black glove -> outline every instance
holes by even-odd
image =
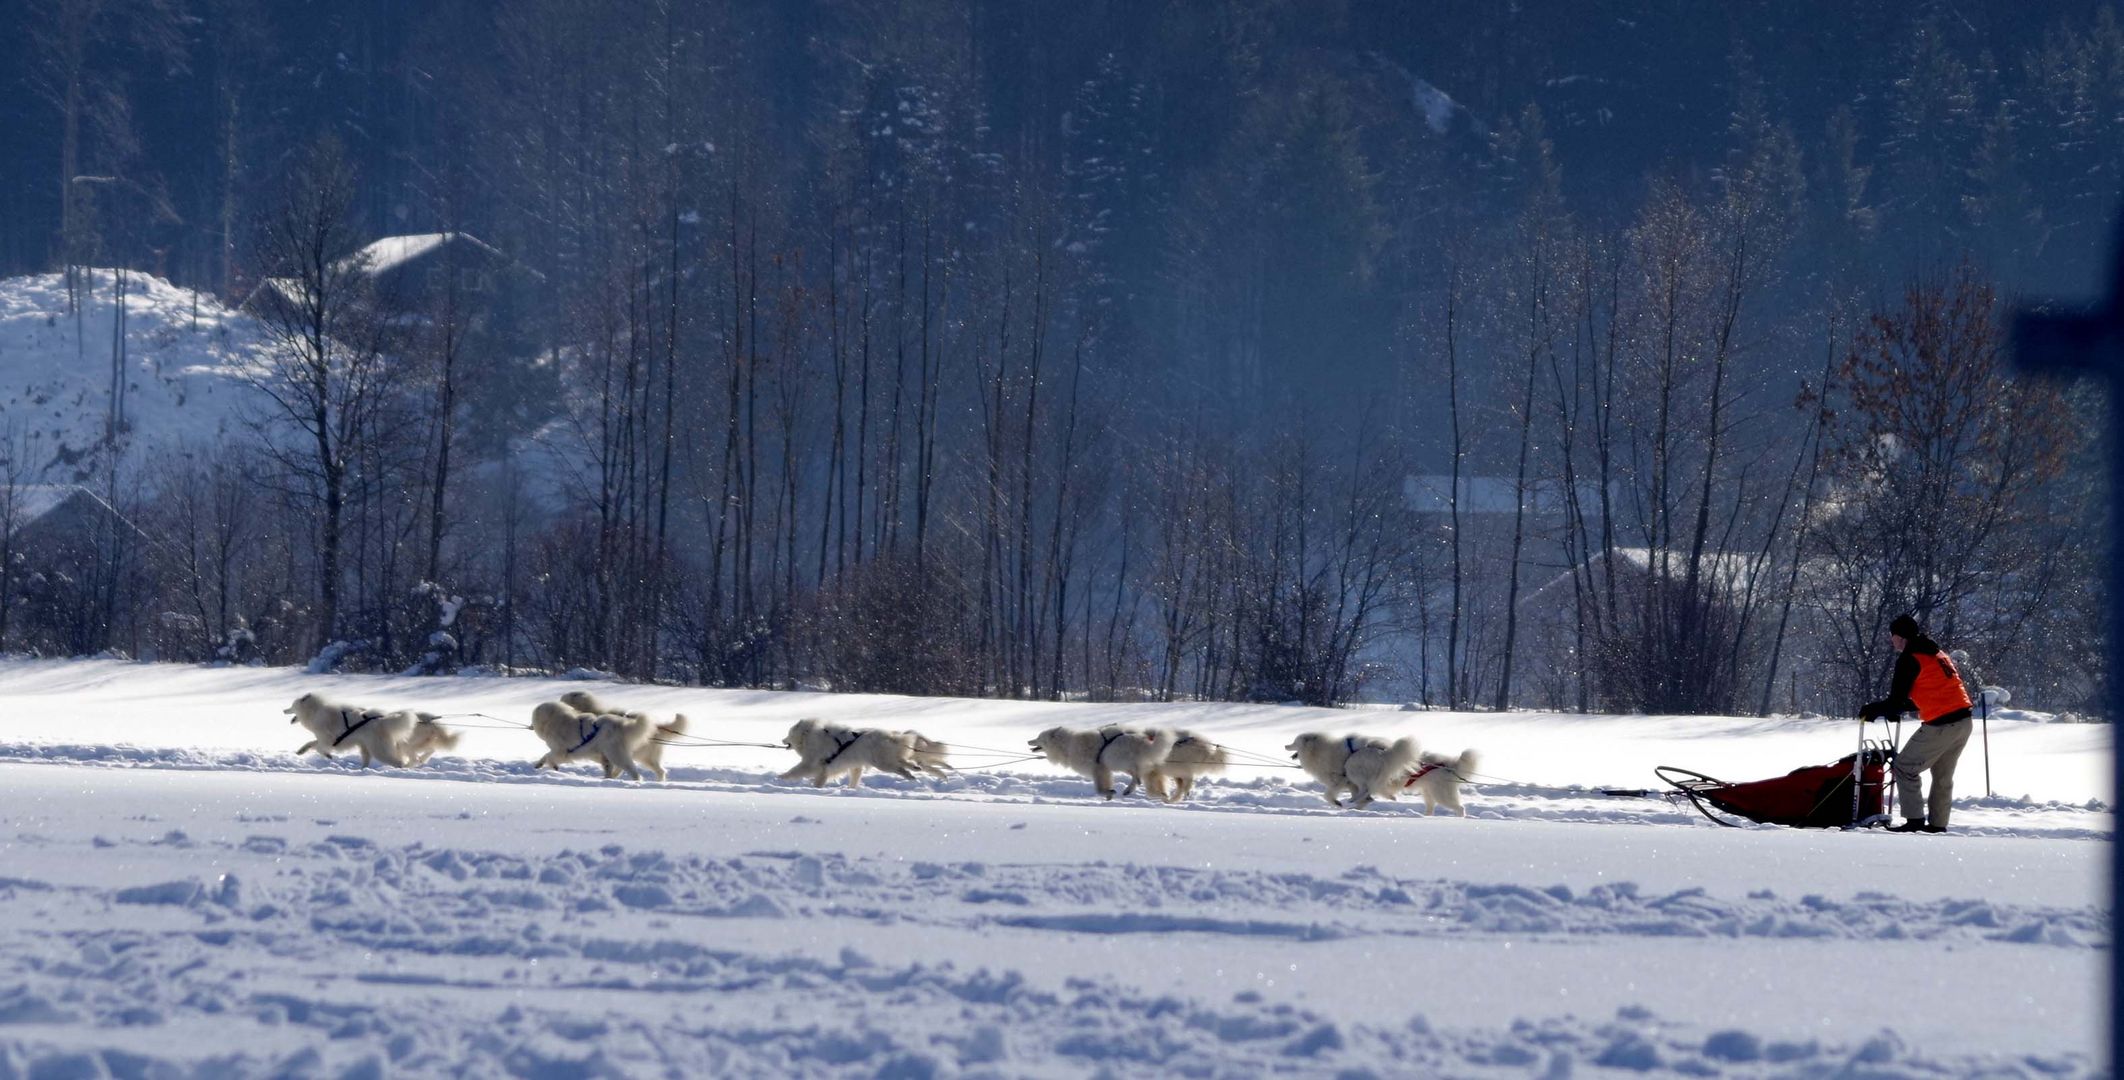
[[[1867,722],[1884,719],[1886,715],[1885,702],[1870,702],[1863,705],[1859,711],[1859,716],[1862,722]]]

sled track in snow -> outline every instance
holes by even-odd
[[[330,760],[293,754],[80,744],[0,743],[0,763],[295,774],[361,774],[400,780],[605,787],[638,787],[669,792],[773,794],[795,798],[848,798],[1040,804],[1097,802],[1089,781],[1078,777],[971,768],[939,780],[910,781],[872,773],[860,789],[833,784],[823,788],[777,778],[772,772],[668,764],[667,781],[604,780],[594,769],[536,770],[529,763],[482,758],[438,757],[420,768],[359,768],[349,759]],[[1466,798],[1472,818],[1569,823],[1707,828],[1688,806],[1660,798],[1616,798],[1583,788],[1489,783],[1472,785]],[[1361,812],[1327,807],[1316,789],[1276,778],[1202,780],[1190,801],[1165,805],[1139,794],[1111,803],[1116,811],[1261,814],[1322,817],[1424,818],[1421,801],[1380,802]],[[1972,822],[1955,826],[1964,835],[2111,841],[2115,831],[2090,825],[2089,818],[2101,808],[1990,797],[1957,800],[1957,806],[2008,819],[2008,823]],[[1780,826],[1754,825],[1753,830],[1778,830]]]

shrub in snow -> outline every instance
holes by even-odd
[[[415,597],[431,597],[438,606],[438,626],[447,628],[454,624],[460,612],[467,603],[465,597],[451,594],[442,586],[436,583],[423,581],[413,589]]]
[[[313,675],[334,673],[349,656],[366,650],[369,644],[365,641],[353,641],[337,640],[325,646],[305,667],[306,673]]]
[[[225,632],[222,643],[216,648],[211,666],[219,667],[257,662],[256,653],[256,637],[248,628],[239,623]]]

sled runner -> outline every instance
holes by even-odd
[[[1672,766],[1655,767],[1655,774],[1682,794],[1705,816],[1720,825],[1737,826],[1732,816],[1768,824],[1816,828],[1851,828],[1885,820],[1885,769],[1894,752],[1890,746],[1869,746],[1832,764],[1801,767],[1781,777],[1749,782],[1730,782]]]

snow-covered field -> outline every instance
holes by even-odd
[[[1599,785],[1652,786],[1651,765],[1675,764],[1742,780],[1846,754],[1853,725],[1828,721],[1348,711],[1229,705],[1102,706],[590,686],[626,707],[687,712],[696,735],[731,742],[775,743],[796,717],[914,728],[960,746],[963,774],[934,785],[887,778],[860,792],[800,787],[773,779],[790,755],[763,747],[672,747],[670,782],[597,780],[587,767],[536,775],[529,734],[481,716],[449,721],[472,726],[458,752],[417,771],[293,758],[304,737],[279,710],[310,688],[373,704],[522,720],[532,704],[575,685],[540,680],[313,677],[286,670],[0,660],[0,1076],[1117,1076],[2081,1075],[2106,1071],[2108,726],[1993,720],[1992,799],[1977,745],[1963,762],[1955,831],[1944,836],[1719,828],[1660,799],[1606,797]],[[1242,751],[1281,760],[1280,746],[1299,730],[1414,734],[1431,749],[1479,746],[1485,783],[1467,794],[1472,817],[1426,819],[1394,803],[1367,812],[1334,812],[1289,769],[1236,768],[1185,806],[1095,802],[1089,782],[1010,758],[1036,730],[1117,721],[1189,725]]]

